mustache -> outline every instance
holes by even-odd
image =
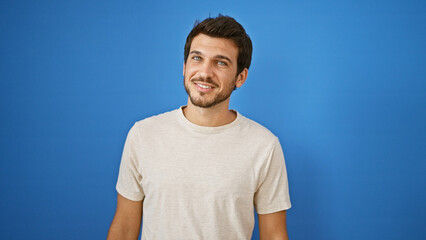
[[[199,82],[203,82],[211,84],[215,86],[215,87],[219,87],[218,86],[212,79],[213,78],[208,77],[208,78],[199,77],[195,77],[191,79],[191,82],[195,82],[195,81]]]

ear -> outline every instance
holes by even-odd
[[[243,68],[245,69],[239,73],[237,77],[236,83],[236,87],[239,88],[243,85],[247,78],[248,73],[248,69],[247,68]]]

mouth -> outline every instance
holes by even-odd
[[[209,89],[213,87],[206,85],[198,83],[196,83],[196,85],[204,89]]]
[[[207,84],[203,82],[194,82],[194,84],[199,91],[203,92],[207,92],[214,91],[212,90],[216,87],[215,86],[211,84]]]

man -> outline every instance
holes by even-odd
[[[136,123],[129,132],[124,149],[116,188],[118,192],[116,212],[108,234],[108,239],[137,239],[140,231],[141,219],[143,215],[142,239],[154,240],[181,239],[213,239],[222,240],[251,239],[254,223],[254,207],[258,214],[259,231],[261,240],[287,239],[286,220],[286,209],[291,207],[288,190],[287,177],[282,149],[278,140],[270,131],[233,110],[229,110],[230,96],[233,90],[242,86],[246,80],[251,60],[252,44],[243,27],[232,18],[220,15],[216,18],[208,18],[194,26],[187,38],[185,46],[183,71],[185,88],[188,94],[188,104],[179,109],[148,118]]]

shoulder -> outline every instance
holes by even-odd
[[[154,131],[158,131],[158,130],[171,125],[176,122],[177,114],[177,110],[174,110],[166,112],[160,114],[154,115],[141,120],[137,121],[131,129],[140,132],[148,133]]]
[[[251,137],[267,142],[271,143],[276,141],[277,140],[277,136],[275,135],[268,129],[264,126],[257,122],[244,116],[240,115],[241,119],[241,124],[244,131],[249,137]]]

